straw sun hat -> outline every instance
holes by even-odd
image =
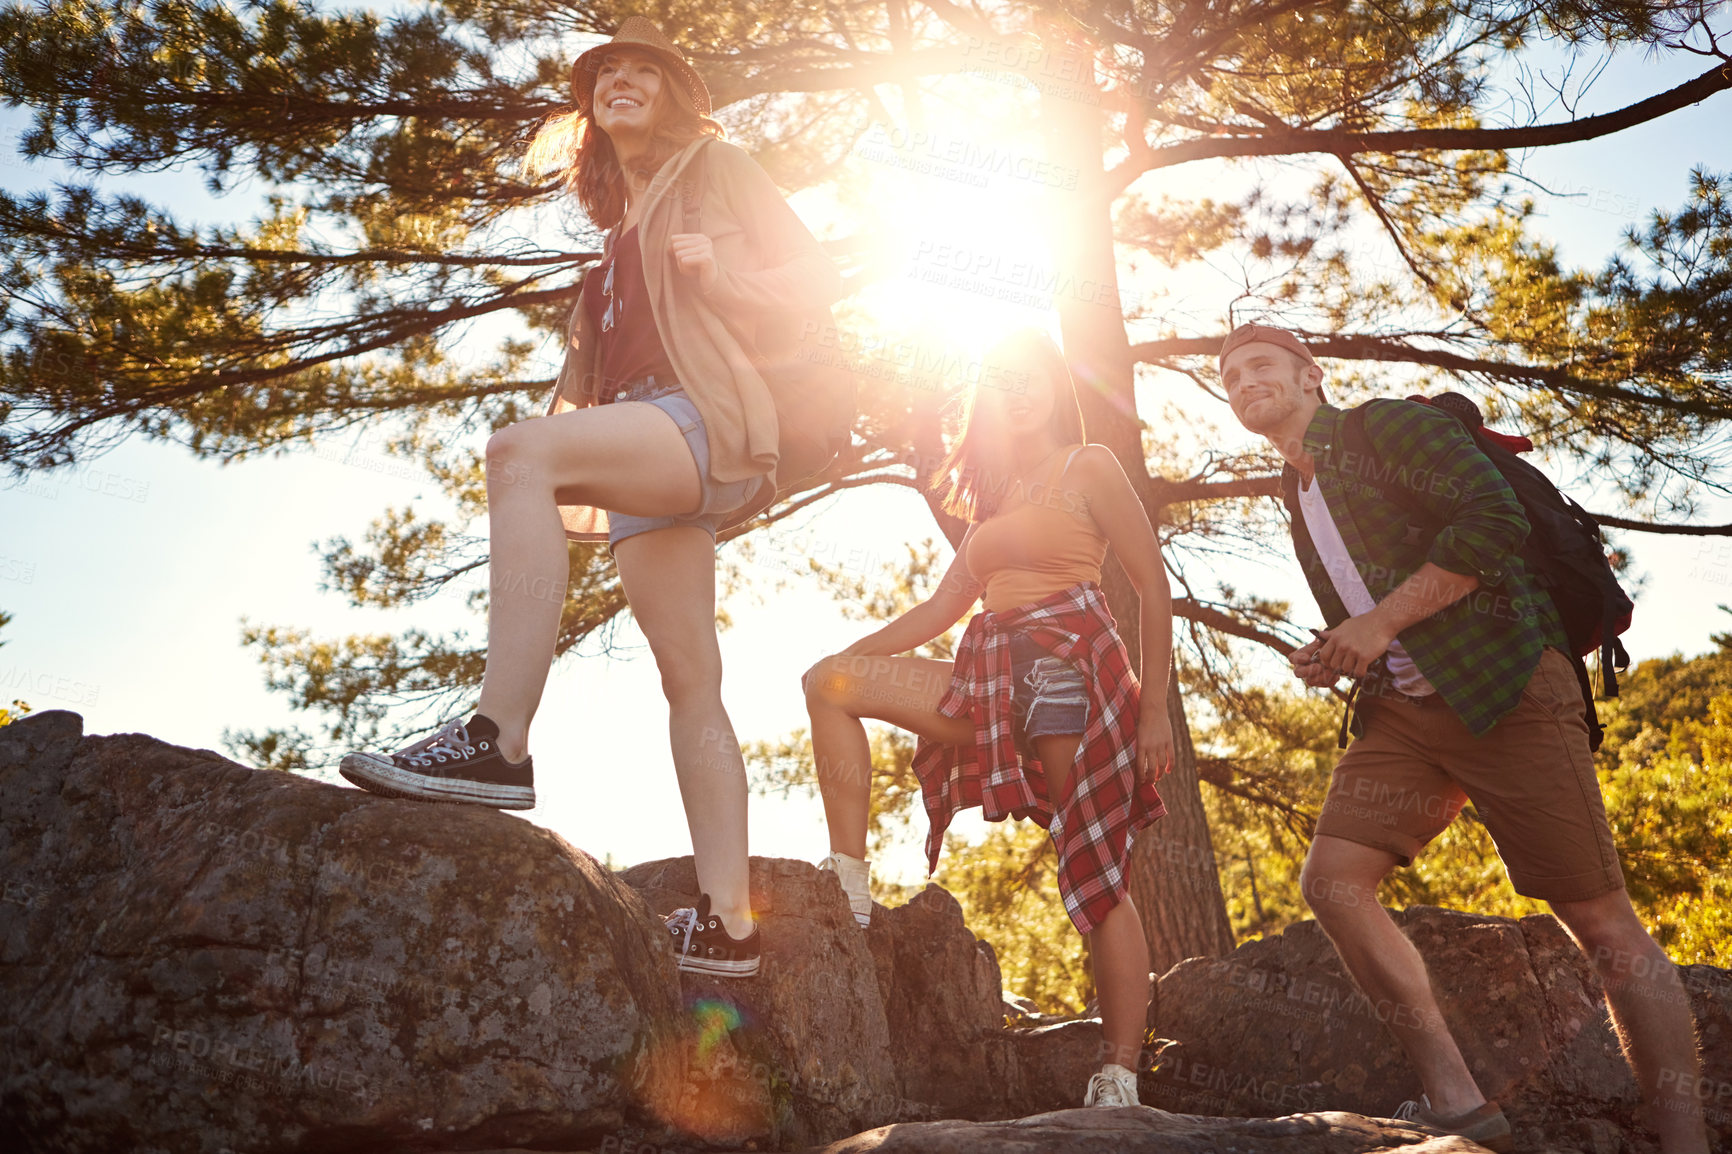
[[[588,50],[578,57],[572,66],[571,79],[574,99],[579,107],[586,110],[590,108],[598,70],[603,60],[610,52],[627,47],[651,53],[682,81],[700,115],[707,116],[711,113],[710,94],[703,80],[686,60],[678,48],[647,18],[633,15],[624,21],[611,40]]]

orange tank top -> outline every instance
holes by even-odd
[[[1087,509],[1083,494],[1059,483],[1081,445],[1056,452],[1056,465],[1043,480],[1011,489],[998,513],[978,525],[969,541],[964,562],[970,574],[984,585],[983,602],[985,610],[997,612],[1040,599],[1083,581],[1100,582],[1107,543]]]

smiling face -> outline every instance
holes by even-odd
[[[1317,390],[1322,378],[1321,368],[1312,363],[1307,363],[1283,347],[1265,342],[1250,342],[1233,349],[1222,363],[1222,378],[1232,410],[1246,429],[1255,433],[1266,434],[1280,429],[1302,413],[1307,419],[1319,400]]]
[[[665,67],[650,53],[625,49],[605,55],[598,66],[592,101],[592,114],[595,124],[610,135],[646,135],[653,129],[665,78]]]
[[[993,424],[1005,434],[1014,438],[1037,433],[1052,422],[1056,397],[1056,385],[1047,372],[1038,366],[1024,364],[1013,367],[989,366],[979,386],[979,401],[990,413]]]

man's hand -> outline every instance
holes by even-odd
[[[1141,711],[1138,724],[1136,773],[1139,784],[1157,781],[1172,769],[1174,760],[1174,740],[1164,698],[1157,709],[1145,709]]]
[[[1288,655],[1296,676],[1306,685],[1313,688],[1331,688],[1340,678],[1340,671],[1328,668],[1318,659],[1317,654],[1325,641],[1320,636]]]
[[[708,293],[716,282],[718,270],[711,238],[706,233],[691,233],[673,234],[669,241],[670,251],[675,258],[681,273],[697,277],[701,291]]]
[[[1320,632],[1321,647],[1317,650],[1317,659],[1326,668],[1340,671],[1355,677],[1363,676],[1371,664],[1383,655],[1395,639],[1397,630],[1389,626],[1374,609],[1369,613],[1351,617],[1334,628]]]

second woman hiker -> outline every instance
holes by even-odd
[[[720,692],[722,670],[715,625],[715,534],[764,508],[774,498],[778,439],[777,410],[757,366],[786,353],[796,319],[825,311],[842,289],[833,264],[750,155],[721,139],[704,81],[649,20],[631,16],[610,42],[581,54],[571,72],[574,111],[551,119],[533,140],[525,166],[531,175],[560,169],[591,223],[608,230],[603,258],[587,272],[569,328],[569,343],[549,414],[498,430],[486,446],[491,580],[486,668],[477,711],[392,754],[354,753],[342,759],[343,776],[373,792],[430,800],[458,800],[521,810],[535,805],[528,735],[555,651],[568,572],[567,538],[609,542],[625,595],[655,657],[668,705],[672,753],[691,834],[701,897],[667,921],[682,968],[733,976],[756,974],[761,955],[747,888],[747,784],[743,761]]]
[[[1085,1088],[1086,1105],[1136,1105],[1136,1067],[1150,999],[1149,959],[1142,927],[1126,886],[1132,837],[1165,812],[1154,782],[1172,766],[1173,739],[1165,707],[1171,635],[1169,588],[1155,533],[1125,473],[1108,448],[1086,443],[1072,379],[1062,355],[1045,336],[1025,332],[998,346],[971,397],[960,436],[941,472],[948,510],[971,522],[936,593],[883,628],[811,667],[805,678],[814,753],[832,846],[824,867],[835,870],[862,925],[871,919],[866,837],[870,799],[870,752],[862,718],[886,720],[919,736],[914,763],[932,824],[926,848],[933,868],[948,824],[957,810],[980,804],[987,820],[1030,816],[1049,830],[1058,853],[1058,888],[1074,925],[1090,942],[1108,1060]],[[1140,686],[1101,590],[1101,567],[1109,544],[1139,593],[1143,675]],[[903,655],[948,631],[979,599],[985,608],[971,620],[952,663]]]

